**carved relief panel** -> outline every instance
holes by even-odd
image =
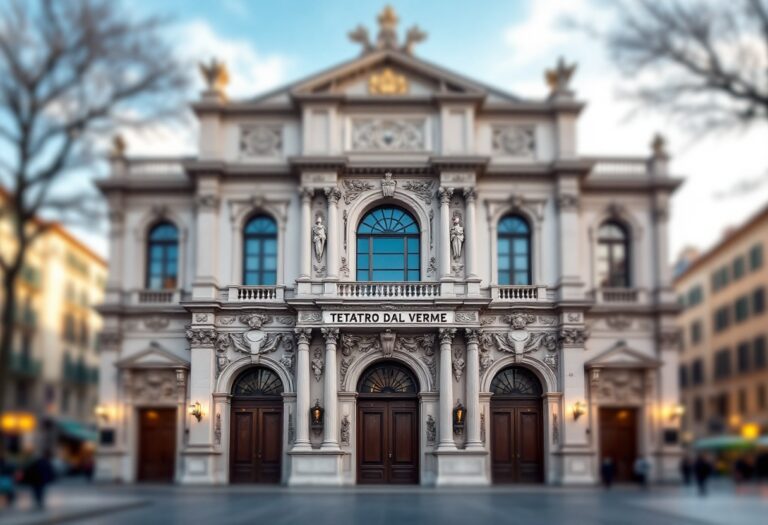
[[[240,128],[239,152],[242,157],[277,157],[282,155],[283,147],[282,126],[276,124],[272,125],[262,124],[257,125],[245,125]]]
[[[426,134],[427,122],[425,118],[381,118],[371,117],[369,118],[354,118],[350,120],[350,149],[354,151],[422,151],[427,149]]]

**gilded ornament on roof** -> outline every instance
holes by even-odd
[[[408,89],[408,84],[407,79],[403,75],[395,73],[391,68],[386,68],[379,73],[373,73],[369,79],[369,93],[381,95],[394,95],[407,93]]]

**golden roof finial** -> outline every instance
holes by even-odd
[[[560,57],[555,68],[546,70],[545,75],[545,79],[550,89],[550,96],[565,95],[572,95],[570,88],[570,82],[577,66],[576,63],[567,65],[564,59]]]
[[[394,9],[391,5],[386,5],[382,11],[377,18],[380,26],[383,28],[391,28],[393,29],[398,25],[399,19]]]
[[[348,37],[353,41],[361,45],[364,54],[379,50],[394,50],[409,54],[413,54],[413,49],[416,44],[426,39],[427,34],[417,26],[413,26],[407,31],[405,41],[402,45],[398,44],[397,26],[400,21],[394,9],[391,5],[386,5],[377,18],[379,25],[379,31],[377,35],[375,44],[371,42],[367,29],[360,24],[353,30],[348,33]]]
[[[212,58],[207,64],[201,62],[199,65],[200,72],[206,84],[207,90],[224,94],[225,89],[229,82],[229,74],[225,63],[214,58]]]
[[[123,157],[125,153],[127,146],[126,142],[122,134],[118,133],[112,138],[112,146],[111,155],[114,157]]]
[[[652,152],[654,157],[664,157],[668,156],[667,149],[667,142],[665,137],[661,133],[657,132],[654,136],[651,145]]]

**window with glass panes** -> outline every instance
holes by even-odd
[[[165,221],[154,226],[151,230],[148,237],[147,264],[146,286],[150,289],[173,289],[177,288],[178,264],[178,229],[172,224]]]
[[[357,229],[357,251],[356,268],[358,281],[420,281],[420,231],[417,223],[412,215],[400,208],[392,206],[383,206],[372,210],[363,217]]]
[[[597,266],[599,287],[618,287],[622,288],[630,286],[629,271],[629,248],[628,235],[625,228],[620,224],[614,221],[609,221],[602,224],[599,230],[598,237]]]
[[[256,215],[246,223],[243,233],[243,285],[259,285],[270,286],[276,284],[277,256],[277,224],[271,217],[264,215]]]
[[[531,238],[530,227],[527,221],[518,215],[510,215],[501,219],[497,228],[498,237],[497,244],[498,266],[498,279],[500,285],[532,285],[531,258]]]

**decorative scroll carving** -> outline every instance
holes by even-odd
[[[578,195],[572,194],[562,194],[557,197],[557,207],[562,211],[576,211],[579,206],[579,199]]]
[[[174,404],[178,401],[177,394],[178,396],[175,371],[168,369],[135,371],[128,376],[130,379],[124,383],[129,396],[134,403],[163,404]]]
[[[346,204],[349,204],[358,198],[361,193],[374,189],[374,185],[370,181],[356,180],[347,180],[349,179],[343,181],[343,185],[345,189],[344,196],[344,200]]]
[[[349,267],[348,262],[346,257],[341,257],[341,261],[340,272],[346,277],[350,276],[349,275]]]
[[[274,319],[278,322],[278,323],[287,326],[291,327],[295,325],[296,323],[296,319],[292,316],[279,316]]]
[[[453,353],[452,367],[455,380],[458,382],[460,381],[464,371],[466,364],[465,360],[462,354],[462,349],[456,348]]]
[[[557,413],[553,411],[552,424],[552,440],[555,445],[559,444],[560,440],[560,434],[558,418]]]
[[[416,119],[364,118],[352,120],[351,144],[352,150],[383,151],[421,151],[425,149],[425,119],[421,118]]]
[[[384,330],[386,331],[380,333],[381,346],[382,352],[386,357],[391,357],[393,351],[395,346],[396,334],[389,329]]]
[[[146,328],[154,331],[158,331],[164,329],[168,327],[170,323],[170,318],[162,316],[154,316],[143,319],[143,323]]]
[[[296,336],[296,340],[297,344],[304,345],[309,345],[312,335],[312,328],[295,328],[294,332]]]
[[[221,414],[217,412],[215,422],[214,436],[216,445],[221,445],[221,437],[222,433],[221,426]]]
[[[433,445],[436,441],[436,421],[432,415],[427,415],[426,425],[427,443]]]
[[[562,328],[559,335],[561,345],[566,346],[572,345],[574,346],[583,345],[589,337],[588,331],[584,328]]]
[[[424,181],[406,181],[403,185],[403,189],[412,192],[418,196],[425,204],[430,205],[434,194],[434,181],[430,180]]]
[[[514,312],[510,315],[507,315],[503,318],[505,322],[509,323],[513,329],[518,330],[522,330],[526,328],[530,324],[534,322],[536,318],[534,315],[521,312]]]
[[[446,344],[451,345],[456,333],[457,329],[453,328],[439,328],[439,337],[441,345]]]
[[[469,312],[459,311],[461,312],[456,312],[455,317],[456,322],[477,322],[477,312]]]
[[[427,275],[435,275],[437,272],[437,266],[436,259],[435,257],[431,257],[429,261],[429,264],[427,268]]]
[[[340,433],[340,443],[343,445],[350,445],[350,423],[349,416],[345,414],[341,420]]]
[[[271,157],[280,156],[282,152],[282,127],[278,125],[265,125],[262,124],[253,126],[242,126],[240,130],[240,153],[245,156],[260,157]]]
[[[485,410],[483,410],[480,415],[480,431],[481,441],[484,445],[486,441],[486,433],[485,414]]]
[[[395,346],[395,350],[403,352],[414,353],[421,351],[428,355],[433,355],[434,351],[435,334],[423,334],[425,335],[413,336],[398,336]]]
[[[320,312],[316,311],[304,311],[306,312],[301,312],[299,317],[300,321],[305,322],[319,322],[322,320],[322,316]]]
[[[355,358],[354,352],[366,353],[370,351],[377,351],[381,349],[381,342],[379,338],[375,336],[360,336],[344,333],[341,337],[341,352],[342,356],[340,361],[339,378],[340,389],[344,392],[344,380],[350,366]]]
[[[593,393],[598,401],[603,403],[630,404],[635,405],[642,404],[645,396],[643,373],[637,370],[617,369],[603,369],[599,375],[599,382],[595,380],[592,385],[593,389]]]
[[[273,333],[269,334],[259,329],[254,329],[241,333],[227,333],[228,339],[221,339],[218,343],[225,348],[231,345],[236,352],[257,356],[268,353],[274,352],[280,348],[292,347],[293,338],[287,333]]]
[[[492,133],[492,153],[517,157],[532,157],[535,153],[535,137],[534,128],[530,126],[525,127],[521,126],[498,126],[493,128]]]

